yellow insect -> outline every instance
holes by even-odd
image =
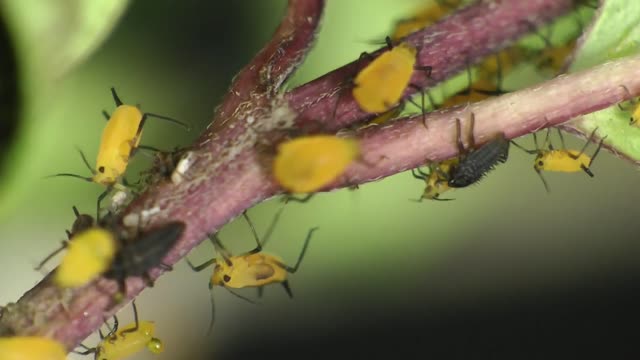
[[[220,286],[228,290],[234,295],[250,302],[252,301],[230,290],[251,287],[257,288],[261,297],[263,286],[275,283],[281,283],[289,297],[293,297],[288,280],[288,275],[297,271],[304,257],[313,233],[318,227],[310,229],[305,240],[303,247],[296,263],[293,267],[286,265],[280,257],[261,252],[263,247],[269,239],[284,207],[283,205],[273,219],[261,243],[254,226],[244,211],[243,215],[250,227],[256,242],[256,248],[243,254],[234,256],[224,247],[216,234],[211,234],[209,237],[220,256],[209,260],[195,267],[187,258],[187,262],[194,272],[200,272],[215,263],[215,267],[209,283],[209,289],[212,290],[214,286]],[[215,309],[213,295],[211,291],[211,301],[212,315],[209,329],[210,333],[213,326]]]
[[[53,280],[56,285],[65,288],[70,288],[82,286],[106,271],[110,266],[118,248],[115,236],[108,230],[98,227],[92,227],[79,233],[74,236],[72,241],[66,242],[67,251],[61,263],[55,272]]]
[[[564,65],[567,59],[575,49],[576,43],[575,39],[566,44],[558,46],[548,46],[541,50],[536,56],[534,62],[537,69],[542,70],[548,69],[555,74],[559,73]]]
[[[338,178],[352,162],[360,156],[360,149],[359,142],[355,139],[339,137],[332,135],[311,135],[296,138],[284,142],[278,145],[277,153],[273,162],[273,175],[277,182],[286,190],[293,193],[302,193],[315,192]]]
[[[503,76],[509,73],[517,64],[525,60],[525,51],[517,46],[513,46],[503,50],[481,62],[477,67],[476,71],[477,75],[475,80],[472,79],[471,67],[467,68],[468,87],[465,89],[447,98],[440,106],[444,108],[462,104],[477,102],[504,93],[502,89]]]
[[[419,202],[423,199],[442,201],[448,201],[454,199],[440,198],[440,195],[449,190],[452,189],[448,184],[449,179],[451,176],[450,172],[459,162],[459,158],[452,158],[436,164],[430,164],[428,173],[423,172],[421,169],[412,169],[412,173],[414,178],[425,181],[426,185],[423,194],[417,201]]]
[[[602,137],[596,150],[591,157],[584,153],[587,147],[594,138],[597,128],[593,130],[589,138],[581,150],[575,150],[567,149],[561,132],[558,128],[558,132],[562,145],[563,149],[554,149],[549,139],[550,131],[548,127],[544,143],[542,148],[538,147],[536,133],[534,133],[534,141],[536,148],[535,150],[528,150],[513,141],[510,141],[519,148],[530,154],[537,154],[534,163],[534,169],[541,179],[547,191],[549,191],[549,187],[546,181],[542,175],[542,171],[561,172],[566,172],[570,173],[583,171],[592,178],[594,175],[591,170],[591,165],[601,149],[604,139],[608,136]]]
[[[405,90],[411,85],[410,80],[415,69],[425,71],[429,77],[431,70],[431,66],[416,66],[417,54],[417,49],[406,43],[402,43],[396,47],[392,46],[391,39],[387,36],[387,50],[374,59],[358,73],[354,80],[352,95],[362,110],[371,113],[384,113],[396,106],[400,101]]]
[[[133,156],[138,148],[154,149],[150,147],[139,145],[144,125],[148,117],[153,117],[171,122],[182,126],[189,130],[189,126],[175,119],[147,112],[143,113],[137,106],[123,104],[112,86],[111,90],[113,99],[117,106],[115,111],[110,115],[106,112],[102,112],[108,121],[103,131],[96,161],[96,169],[91,167],[83,153],[79,151],[83,161],[90,170],[93,176],[88,177],[67,173],[60,173],[51,176],[71,176],[108,187],[98,198],[97,204],[99,213],[101,200],[114,188],[121,190],[127,189],[117,181],[124,175],[131,156]]]
[[[146,347],[152,354],[158,354],[164,352],[164,345],[161,340],[155,337],[155,323],[151,321],[139,321],[136,307],[135,300],[132,303],[134,314],[135,322],[122,328],[118,328],[118,319],[114,315],[114,325],[105,337],[100,329],[99,332],[101,340],[97,347],[91,348],[81,345],[86,351],[78,352],[74,352],[83,355],[94,354],[94,360],[121,360],[129,357],[141,351]]]
[[[630,121],[630,125],[638,127],[640,127],[640,103],[638,103],[637,99],[635,99],[630,101],[631,105],[632,107],[633,105],[633,110],[631,113]],[[631,94],[628,89],[625,85],[620,85],[627,93],[630,97],[632,95]],[[627,111],[623,107],[622,105],[618,104],[618,107],[623,111]]]
[[[44,337],[38,336],[14,336],[12,337],[0,338],[0,359],[5,360],[66,360],[67,351],[64,346],[60,343],[54,340]]]
[[[401,20],[396,23],[392,33],[391,38],[394,41],[399,40],[414,32],[433,24],[450,13],[463,2],[460,0],[450,0],[446,1],[440,0],[436,0],[423,8],[412,18]]]

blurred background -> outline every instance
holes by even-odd
[[[183,261],[136,300],[141,318],[157,321],[157,336],[163,339],[167,350],[158,356],[142,351],[135,359],[244,359],[255,356],[290,358],[405,357],[470,358],[550,358],[585,355],[601,350],[609,355],[636,350],[634,333],[624,329],[636,324],[640,270],[635,209],[640,200],[640,192],[633,190],[640,177],[635,167],[604,150],[593,164],[594,179],[583,173],[546,175],[552,191],[548,194],[532,168],[534,158],[512,147],[509,161],[476,186],[447,193],[455,202],[409,201],[419,197],[425,186],[407,172],[350,190],[317,195],[309,204],[288,204],[266,250],[282,256],[289,265],[295,263],[309,227],[319,226],[299,271],[290,278],[294,298],[289,300],[281,286],[267,287],[259,305],[247,303],[220,288],[214,290],[216,313],[213,334],[206,336],[210,313],[208,282],[210,271],[193,273]],[[109,88],[115,86],[124,102],[139,103],[144,110],[190,122],[194,128],[189,134],[163,122],[147,122],[143,143],[166,149],[188,144],[203,130],[232,79],[270,37],[285,10],[285,0],[209,2],[160,0],[151,2],[131,2],[111,34],[89,58],[56,81],[31,118],[15,127],[3,120],[3,135],[14,129],[22,139],[2,159],[2,176],[19,178],[5,184],[6,200],[0,203],[0,263],[1,305],[16,300],[43,277],[33,266],[58,246],[73,221],[72,205],[91,214],[102,187],[72,178],[42,178],[63,171],[89,175],[74,147],[82,148],[93,163],[104,122],[100,111],[114,109]],[[412,13],[423,0],[329,1],[316,45],[289,85],[297,86],[358,57],[361,52],[378,48],[370,42],[383,40],[395,21]],[[254,244],[246,224],[241,219],[225,226],[219,236],[234,254],[252,249]],[[276,199],[259,205],[248,212],[262,234],[279,206]],[[202,263],[214,254],[211,243],[205,242],[188,256],[191,262]],[[127,173],[136,174],[149,166],[151,159],[138,155]],[[118,313],[122,324],[132,320],[130,306]],[[580,147],[584,141],[568,136],[569,145]],[[257,301],[253,288],[238,292]],[[534,147],[529,136],[518,141],[530,148]],[[97,335],[83,343],[95,345]],[[57,259],[46,267],[54,269]]]

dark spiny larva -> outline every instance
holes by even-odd
[[[462,158],[457,166],[453,167],[448,181],[448,185],[453,188],[460,188],[465,187],[477,182],[496,166],[507,161],[510,142],[501,133],[497,138],[487,143],[476,150],[471,152]]]
[[[143,234],[138,238],[124,244],[115,257],[110,269],[106,272],[104,276],[118,281],[123,291],[125,279],[131,276],[143,276],[147,280],[149,285],[153,285],[147,277],[147,272],[154,267],[162,267],[169,270],[171,267],[162,263],[163,259],[181,236],[186,226],[183,222],[173,222]]]

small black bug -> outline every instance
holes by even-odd
[[[160,267],[165,270],[170,271],[172,267],[163,263],[162,260],[181,236],[186,226],[183,222],[178,221],[169,223],[165,225],[142,234],[138,237],[129,242],[121,244],[122,246],[116,255],[110,268],[104,275],[104,277],[115,280],[119,283],[119,288],[122,293],[126,294],[126,288],[125,281],[127,277],[134,276],[142,276],[148,286],[153,287],[153,282],[149,276],[148,271],[155,267]]]
[[[459,163],[452,167],[449,176],[448,183],[449,187],[456,188],[466,187],[479,181],[490,171],[494,169],[496,165],[507,161],[510,142],[505,138],[504,134],[500,134],[493,140],[487,143],[475,150],[465,150],[462,140],[460,119],[456,119],[457,143],[460,154],[460,159]],[[472,112],[470,120],[470,133],[469,140],[471,149],[475,148],[475,144],[473,132],[475,118]]]

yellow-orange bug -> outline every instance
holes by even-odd
[[[448,184],[448,181],[451,176],[451,171],[459,162],[458,157],[446,160],[439,163],[429,164],[429,172],[427,173],[418,168],[416,169],[412,169],[412,174],[414,178],[425,181],[425,188],[421,197],[416,201],[420,201],[423,199],[442,201],[448,201],[454,199],[440,198],[441,194],[452,189]]]
[[[288,191],[294,193],[305,193],[317,191],[338,178],[352,162],[360,156],[360,149],[358,140],[350,138],[340,137],[333,135],[312,135],[300,137],[285,141],[278,145],[272,168],[273,176],[280,185]]]
[[[135,322],[119,329],[118,320],[114,315],[114,325],[106,336],[99,330],[101,341],[96,347],[91,348],[81,345],[86,350],[81,352],[75,352],[83,355],[94,354],[95,360],[121,360],[129,357],[141,351],[146,348],[154,354],[158,354],[164,351],[164,345],[161,340],[155,337],[155,323],[151,321],[139,321],[135,301],[132,302]]]
[[[216,234],[211,234],[209,237],[220,257],[213,258],[200,265],[194,266],[187,258],[187,262],[193,271],[200,272],[215,263],[215,267],[209,283],[210,292],[214,286],[222,286],[233,294],[248,301],[252,301],[231,291],[230,288],[237,289],[252,287],[256,287],[261,295],[263,286],[275,283],[281,283],[289,297],[293,297],[288,280],[288,275],[297,271],[304,257],[313,233],[318,227],[311,228],[307,234],[302,250],[295,265],[291,266],[286,265],[280,257],[262,252],[263,247],[269,239],[284,206],[276,213],[261,243],[254,226],[244,211],[243,215],[250,227],[256,243],[256,248],[240,255],[233,255],[224,247]],[[211,302],[212,314],[209,331],[213,328],[215,310],[213,296],[211,292]]]
[[[44,337],[38,336],[14,336],[12,337],[0,337],[0,359],[5,360],[66,360],[67,351],[64,346],[60,343],[54,340]]]
[[[406,43],[402,43],[396,46],[392,45],[391,38],[386,38],[388,50],[384,52],[374,59],[358,73],[354,80],[354,86],[352,90],[352,95],[362,110],[371,113],[384,113],[397,105],[406,89],[410,86],[411,77],[415,69],[425,71],[429,77],[432,68],[428,66],[416,66],[417,54],[417,49]]]
[[[541,179],[547,191],[549,191],[549,187],[545,179],[542,174],[542,171],[561,172],[578,172],[583,171],[592,178],[594,175],[591,170],[591,165],[601,149],[604,139],[608,136],[602,137],[596,150],[591,157],[584,153],[587,147],[594,138],[598,128],[594,129],[587,141],[581,150],[575,150],[567,149],[561,132],[558,128],[558,132],[563,148],[561,149],[554,149],[549,139],[550,131],[548,127],[545,140],[542,148],[538,147],[536,133],[533,133],[536,149],[532,150],[527,150],[513,141],[510,141],[519,148],[530,154],[537,154],[534,163],[534,169]]]
[[[96,169],[90,166],[84,154],[80,151],[83,162],[90,170],[93,176],[87,177],[69,173],[60,173],[51,176],[71,176],[108,187],[98,198],[97,202],[99,214],[101,200],[115,187],[121,190],[126,189],[118,181],[124,174],[130,159],[138,148],[143,148],[139,144],[146,119],[152,117],[168,121],[182,126],[189,130],[189,126],[175,119],[148,112],[142,113],[138,107],[124,104],[112,86],[111,93],[117,108],[110,116],[106,111],[102,112],[108,121],[103,131],[96,161]]]
[[[115,236],[108,230],[98,227],[92,227],[74,235],[73,240],[66,243],[67,251],[61,263],[55,272],[53,280],[56,285],[64,288],[68,288],[82,286],[107,270],[110,266],[116,253],[118,246]]]

